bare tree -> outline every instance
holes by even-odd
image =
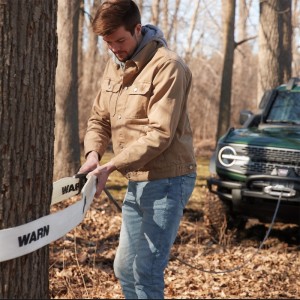
[[[292,32],[291,27],[291,0],[265,0],[260,2],[259,36],[259,53],[258,92],[257,101],[259,102],[264,91],[265,91],[285,82],[291,75],[291,36]]]
[[[178,13],[181,1],[182,0],[176,0],[175,3],[174,13],[172,17],[168,31],[166,33],[166,37],[167,41],[170,41],[172,35],[174,35],[174,42],[176,48],[177,33],[176,29],[178,24]]]
[[[141,0],[138,0],[138,2],[137,2],[141,15],[143,15],[143,10],[144,6],[143,2],[145,1]]]
[[[292,4],[291,0],[287,0],[283,1],[279,1],[279,20],[280,18],[279,28],[280,36],[282,40],[282,45],[280,53],[279,62],[280,67],[281,65],[280,72],[281,72],[280,77],[283,83],[288,81],[290,79],[292,72],[292,32],[293,34],[292,25]]]
[[[300,19],[300,2],[297,0],[293,0],[295,1],[292,1],[292,28],[294,28],[293,32],[292,51],[293,55],[292,74],[296,74],[294,75],[300,74],[300,48],[299,39]],[[298,31],[298,35],[297,37],[295,33]]]
[[[153,0],[151,8],[151,24],[152,24],[156,26],[159,24],[160,7],[160,0]]]
[[[196,26],[199,9],[200,1],[198,0],[194,0],[194,12],[191,21],[187,38],[187,43],[185,55],[185,60],[188,62],[192,54],[192,39],[194,32]]]
[[[256,34],[249,36],[248,33],[247,23],[249,18],[249,12],[253,1],[239,0],[238,8],[239,8],[237,27],[237,39],[234,57],[234,68],[232,90],[231,117],[231,123],[235,126],[239,126],[239,111],[242,109],[248,109],[252,111],[256,110],[256,100],[257,92],[256,88],[257,78],[257,57],[253,53],[249,41],[257,38]]]
[[[58,0],[58,15],[57,20],[58,42],[58,63],[56,73],[56,104],[55,149],[54,180],[67,176],[71,176],[77,172],[80,166],[80,147],[78,129],[78,73],[77,63],[78,57],[78,30],[79,16],[80,0],[67,1],[63,0]]]
[[[85,12],[84,5],[85,7],[85,2],[84,0],[80,0],[79,16],[78,27],[78,60],[77,64],[78,68],[78,85],[80,84],[79,80],[82,78],[83,74],[83,68],[84,68],[83,64],[83,60],[84,50],[83,52],[84,43],[83,38],[84,40],[84,28]]]
[[[217,133],[217,139],[223,135],[228,129],[230,124],[231,110],[231,96],[232,76],[233,72],[234,52],[235,45],[234,38],[235,12],[235,0],[229,1],[223,0],[222,5],[224,13],[224,32],[223,43],[224,55],[222,76],[220,97],[219,108],[219,113]]]
[[[52,188],[54,131],[55,101],[55,71],[57,60],[56,21],[57,15],[57,0],[42,1],[22,0],[15,1],[7,0],[1,0],[0,5],[0,96],[1,100],[0,113],[0,151],[1,155],[0,166],[0,230],[21,225],[37,219],[45,215],[49,214]],[[0,299],[49,299],[49,254],[48,245],[34,252],[11,260],[0,262]]]
[[[169,0],[163,0],[163,15],[162,26],[162,30],[164,33],[165,37],[167,40],[168,42],[168,38],[167,35],[169,31]]]
[[[94,1],[87,1],[85,13],[87,17],[85,19],[84,28],[86,41],[85,46],[81,48],[82,54],[80,65],[82,70],[79,80],[79,99],[78,103],[79,111],[79,133],[80,143],[83,149],[83,140],[87,125],[87,122],[94,99],[100,87],[99,84],[106,62],[108,58],[107,51],[101,51],[103,44],[99,46],[98,36],[92,31],[91,21],[96,12],[97,8],[100,3],[100,0]]]

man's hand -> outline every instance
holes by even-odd
[[[79,173],[88,174],[85,176],[89,177],[94,174],[97,178],[97,184],[95,197],[99,197],[106,184],[108,178],[111,172],[112,172],[117,169],[116,168],[111,162],[109,162],[101,166],[99,165],[98,154],[96,151],[91,151],[88,155],[86,159],[86,161],[81,167],[78,172]]]
[[[82,173],[85,174],[94,170],[99,164],[98,153],[95,151],[91,151],[88,155],[86,159],[86,161],[81,167],[78,172],[78,173]]]
[[[87,177],[94,175],[97,177],[97,184],[95,197],[99,197],[102,191],[105,187],[107,180],[109,176],[116,168],[111,162],[109,162],[101,166],[99,166],[91,172],[87,174]]]

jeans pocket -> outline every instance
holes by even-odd
[[[182,192],[181,203],[184,209],[194,189],[197,175],[195,174],[197,173],[193,172],[182,176]]]

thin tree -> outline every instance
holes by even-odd
[[[84,53],[83,49],[84,43],[84,28],[85,12],[84,5],[85,7],[85,2],[84,0],[80,0],[79,16],[78,27],[78,59],[77,63],[78,67],[78,88],[79,90],[80,82],[79,82],[83,75],[83,67],[84,69],[83,63],[83,59]]]
[[[291,0],[284,1],[279,1],[279,20],[280,20],[279,24],[279,28],[280,36],[282,40],[282,45],[279,58],[279,65],[281,66],[280,70],[281,74],[280,73],[280,78],[282,78],[282,82],[285,83],[290,79],[292,72],[292,37],[293,33],[292,26],[292,4]]]
[[[300,51],[299,40],[299,32],[297,37],[295,34],[292,35],[293,39],[292,44],[293,62],[292,67],[292,74],[296,74],[294,75],[300,74],[300,54],[299,49]],[[300,19],[300,1],[296,0],[292,2],[292,28],[296,28],[299,27]],[[297,31],[295,29],[294,33]]]
[[[275,87],[283,83],[291,77],[291,63],[292,59],[291,46],[292,35],[291,18],[291,0],[265,0],[260,2],[259,34],[259,59],[258,82],[258,90],[257,101],[259,102],[264,91]]]
[[[62,177],[74,175],[78,170],[80,166],[80,152],[78,114],[78,56],[78,32],[80,5],[80,0],[64,1],[66,0],[58,0],[58,14],[57,21],[58,43],[58,63],[56,73],[56,90],[55,145],[55,156],[54,173],[53,178],[56,180]]]
[[[56,22],[57,14],[57,0],[44,1],[22,0],[15,1],[7,0],[0,0],[0,97],[1,101],[0,112],[0,230],[18,226],[37,219],[45,215],[49,214],[52,188],[54,131],[55,103],[55,71],[57,60]],[[44,299],[49,298],[49,248],[45,246],[32,253],[9,260],[0,263],[0,299]]]
[[[138,0],[137,2],[141,15],[142,17],[143,15],[144,3],[143,2],[145,1],[141,0]]]
[[[252,3],[252,1],[242,0],[238,0],[238,6],[239,10],[238,15],[238,21],[236,25],[237,36],[237,42],[235,43],[234,64],[234,69],[232,89],[232,102],[231,107],[232,123],[239,125],[239,113],[241,109],[248,109],[252,111],[256,110],[256,97],[257,93],[256,89],[257,77],[257,62],[256,55],[252,53],[251,47],[248,42],[249,40],[258,38],[255,36],[248,36],[247,23]]]
[[[181,1],[182,0],[175,0],[175,4],[174,13],[171,20],[169,28],[166,34],[166,40],[169,41],[170,41],[172,35],[174,35],[174,48],[176,49],[177,32],[176,29],[178,25],[178,13]]]
[[[78,99],[79,115],[79,134],[80,142],[83,150],[83,140],[87,125],[87,121],[92,107],[93,101],[100,87],[99,84],[99,78],[101,78],[108,56],[106,51],[101,51],[105,53],[100,53],[104,43],[100,44],[101,38],[98,43],[98,38],[93,31],[91,24],[92,19],[101,1],[99,0],[85,2],[86,7],[84,12],[86,16],[84,25],[85,37],[85,48],[83,44],[81,49],[82,53],[81,61],[79,63],[81,71],[79,79],[79,95]]]
[[[166,39],[168,38],[167,36],[169,29],[169,1],[167,0],[163,0],[162,13],[163,13],[162,24],[162,30]]]
[[[160,7],[160,0],[153,0],[151,7],[151,24],[152,24],[156,26],[160,25],[159,24]]]
[[[216,138],[219,139],[228,129],[230,124],[231,110],[231,96],[232,76],[233,72],[234,52],[235,45],[234,38],[235,12],[235,6],[236,8],[235,0],[229,1],[223,0],[222,4],[224,13],[223,24],[224,31],[223,38],[223,46],[224,52],[223,67],[221,85],[220,99],[219,104],[219,116],[218,121],[217,134]]]
[[[193,36],[197,21],[199,9],[200,4],[200,0],[194,0],[194,12],[191,21],[187,38],[187,43],[185,55],[185,59],[188,63],[193,51],[192,43],[192,40]]]

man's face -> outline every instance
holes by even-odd
[[[107,43],[108,47],[115,55],[118,59],[119,61],[124,62],[130,58],[134,52],[141,38],[141,25],[139,24],[135,26],[135,31],[133,35],[122,26],[120,27],[115,31],[111,34],[103,37],[103,40]]]

